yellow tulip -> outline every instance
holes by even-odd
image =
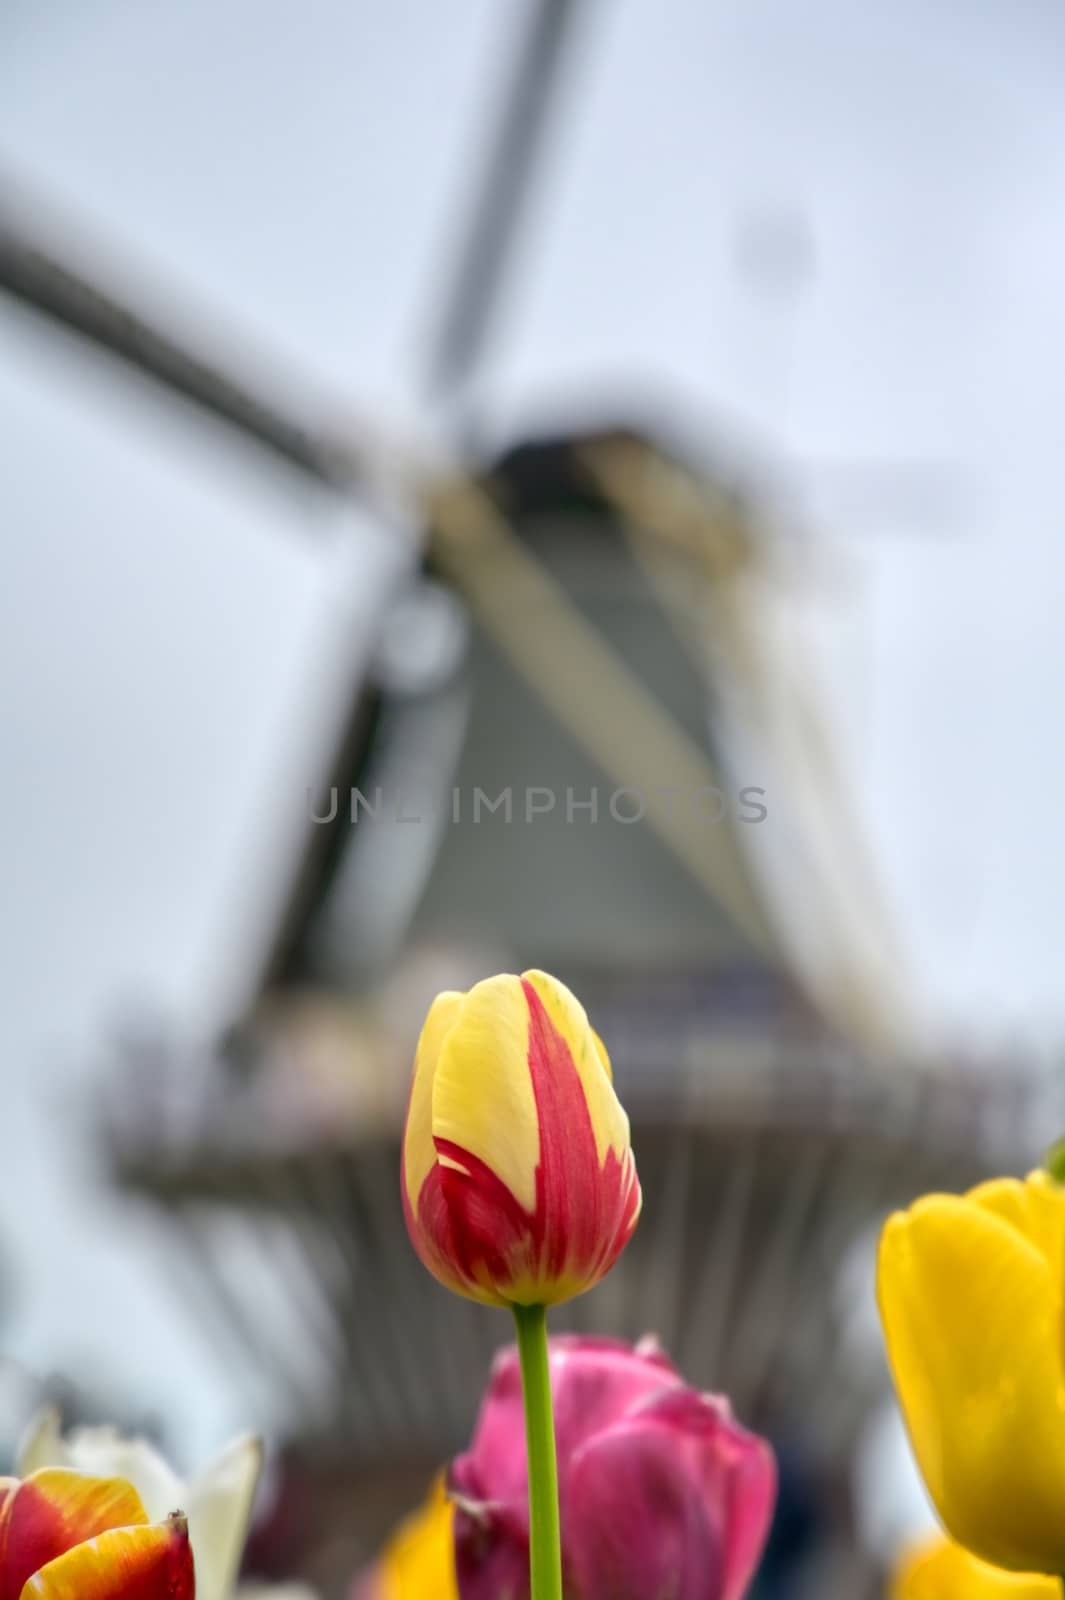
[[[442,1474],[434,1484],[426,1504],[402,1523],[391,1539],[379,1562],[355,1588],[353,1600],[459,1600],[455,1563],[453,1523],[454,1509],[446,1494],[444,1479]]]
[[[1059,1580],[1046,1576],[1007,1572],[983,1563],[960,1546],[945,1538],[938,1538],[907,1555],[900,1564],[890,1590],[891,1600],[1061,1600],[1062,1590]]]
[[[1006,1178],[989,1182],[963,1196],[931,1195],[888,1220],[880,1241],[877,1295],[893,1377],[918,1464],[942,1521],[954,1539],[994,1566],[1022,1573],[1065,1574],[1065,1191],[1042,1171],[1022,1182]]]
[[[614,1092],[608,1056],[578,1001],[565,986],[540,971],[484,979],[466,994],[444,993],[432,1005],[418,1045],[404,1137],[402,1192],[408,1231],[422,1261],[444,1285],[487,1305],[552,1305],[589,1289],[609,1270],[630,1238],[640,1210],[640,1194],[626,1116]]]

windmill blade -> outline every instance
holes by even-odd
[[[545,139],[582,0],[531,0],[527,32],[517,53],[511,85],[502,106],[498,130],[486,144],[489,154],[471,210],[465,238],[439,320],[439,330],[429,360],[428,389],[432,400],[450,405],[466,387],[483,353],[498,310]]]
[[[260,381],[251,375],[258,369],[277,372],[277,362],[261,360],[249,346],[236,364],[207,352],[212,334],[159,284],[152,285],[159,312],[147,310],[148,292],[130,294],[107,282],[107,274],[81,268],[81,261],[96,262],[116,254],[68,217],[52,216],[47,227],[40,224],[43,209],[34,195],[17,203],[7,182],[0,191],[0,289],[19,305],[41,315],[219,421],[226,423],[285,463],[335,488],[350,489],[360,480],[363,462],[350,440],[325,432],[311,420],[315,398],[310,392],[303,416],[281,401],[279,395],[299,392],[300,384]],[[185,337],[184,327],[200,328],[199,339]]]

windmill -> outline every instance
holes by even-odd
[[[805,1458],[827,1482],[840,1478],[878,1373],[858,1360],[829,1371],[823,1352],[842,1343],[836,1284],[841,1260],[881,1211],[919,1187],[965,1182],[1024,1147],[1022,1086],[950,1077],[910,1053],[906,984],[804,659],[781,659],[764,608],[779,556],[758,475],[661,421],[627,411],[568,421],[499,453],[480,445],[474,400],[575,29],[588,24],[575,0],[534,5],[426,376],[443,467],[412,448],[387,455],[345,429],[314,427],[45,250],[13,211],[0,229],[0,281],[12,292],[178,392],[330,488],[400,522],[381,481],[398,482],[417,539],[382,617],[373,671],[343,703],[252,1012],[222,1045],[191,1113],[173,1114],[180,1062],[148,1062],[150,1040],[132,1040],[125,1063],[140,1085],[133,1116],[116,1108],[106,1133],[118,1178],[159,1202],[200,1308],[232,1348],[235,1381],[257,1378],[289,1401],[292,1484],[359,1485],[319,1526],[318,1576],[348,1569],[466,1431],[491,1349],[506,1329],[439,1292],[406,1250],[394,1179],[410,1029],[430,990],[498,966],[544,963],[572,982],[610,1042],[623,1095],[632,1112],[646,1199],[645,1222],[622,1265],[594,1298],[571,1307],[572,1322],[637,1336],[652,1321],[693,1381],[730,1390],[743,1414],[801,1438]],[[251,1279],[231,1275],[226,1240],[235,1227],[251,1243],[289,1318],[272,1326]]]

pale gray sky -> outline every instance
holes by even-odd
[[[827,683],[827,707],[901,934],[935,1030],[975,1038],[1061,1039],[1065,1016],[1058,952],[1065,860],[1057,820],[1065,753],[1059,737],[1065,500],[1059,465],[1065,398],[1064,14],[1052,0],[912,0],[874,9],[856,0],[595,0],[577,76],[530,232],[531,248],[483,385],[483,405],[500,433],[563,396],[648,384],[791,461],[910,459],[950,464],[958,492],[949,518],[891,531],[873,503],[831,517],[807,607]],[[256,864],[282,845],[301,799],[322,678],[388,565],[379,538],[188,418],[0,306],[5,561],[0,606],[5,768],[3,797],[5,1134],[5,1177],[22,1202],[4,1218],[26,1293],[11,1335],[17,1353],[42,1365],[92,1360],[121,1380],[129,1367],[112,1339],[119,1308],[137,1308],[137,1383],[187,1389],[185,1436],[199,1444],[228,1422],[193,1335],[144,1267],[146,1234],[101,1235],[107,1202],[86,1210],[83,1170],[57,1114],[116,1003],[147,988],[194,1033],[237,1003],[273,891]],[[223,339],[246,328],[386,425],[423,421],[418,396],[425,345],[465,173],[494,103],[517,4],[271,0],[145,6],[132,0],[10,1],[0,25],[0,165],[81,214],[132,259],[220,313]],[[803,218],[816,266],[797,306],[755,300],[736,275],[736,241],[751,217],[769,212]],[[79,1310],[64,1324],[53,1293],[57,1262]]]

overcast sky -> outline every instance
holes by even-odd
[[[1065,395],[1064,14],[1054,0],[908,0],[878,9],[852,0],[594,0],[529,234],[523,269],[482,383],[482,406],[501,435],[562,398],[649,386],[787,468],[797,513],[818,512],[822,554],[803,600],[826,680],[826,706],[930,1023],[944,1036],[1056,1041],[1065,1027],[1059,927],[1065,863],[1057,817],[1065,760],[1059,732],[1065,500],[1060,464]],[[196,1382],[184,1429],[199,1443],[225,1423],[191,1335],[144,1271],[146,1234],[102,1241],[108,1206],[86,1212],[76,1159],[57,1111],[118,1003],[147,990],[194,1034],[240,1002],[276,889],[258,865],[289,838],[321,720],[321,684],[392,569],[381,535],[0,304],[0,434],[4,441],[0,678],[4,685],[3,948],[6,1179],[38,1222],[4,1229],[24,1290],[9,1337],[17,1353],[42,1365],[86,1359],[122,1381],[114,1307],[136,1305],[142,1320],[140,1381]],[[216,313],[222,342],[247,331],[386,426],[425,425],[419,390],[454,221],[512,41],[517,0],[286,5],[277,0],[145,6],[133,0],[9,0],[0,23],[0,165],[112,238],[122,255]],[[925,462],[945,471],[946,501],[890,515],[874,493],[840,492],[832,463]],[[767,222],[802,230],[811,264],[802,281],[754,291],[738,270],[743,241]],[[63,1259],[78,1318],[64,1327],[39,1262]]]

